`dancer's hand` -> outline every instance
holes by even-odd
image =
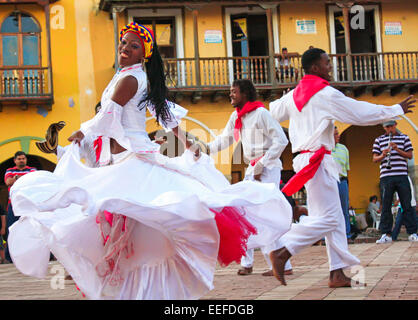
[[[258,175],[254,175],[254,180],[262,182],[261,181],[261,175],[263,174],[256,174]]]
[[[68,141],[73,142],[73,141],[77,143],[80,147],[80,143],[83,138],[84,138],[84,134],[80,131],[77,131],[73,133],[68,139]]]
[[[254,169],[254,176],[253,174],[254,180],[262,182],[261,181],[261,177],[264,170],[264,168],[263,164],[259,161],[258,161],[255,166]]]
[[[415,107],[414,103],[417,101],[416,99],[412,100],[410,99],[413,99],[413,95],[411,95],[406,98],[406,99],[399,103],[401,106],[404,112],[404,114],[408,113],[412,113],[412,111],[408,109],[410,109]]]
[[[199,145],[195,143],[190,146],[189,150],[194,153],[194,160],[197,161],[201,156],[201,149],[200,145]]]
[[[165,137],[160,137],[158,138],[154,138],[156,139],[152,142],[154,142],[160,145],[164,144],[167,140]]]
[[[187,139],[185,144],[186,148],[187,149],[193,153],[194,153],[194,160],[196,161],[200,158],[201,154],[201,149],[200,145],[199,145],[192,140],[189,140]]]

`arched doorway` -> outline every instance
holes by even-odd
[[[2,178],[0,185],[0,203],[5,209],[8,201],[8,189],[5,183],[4,178],[5,173],[7,169],[15,166],[15,164],[12,157],[0,163],[0,174]],[[55,168],[56,164],[42,157],[28,154],[27,157],[28,161],[27,162],[27,166],[34,167],[38,170],[44,170],[52,172]]]
[[[375,139],[384,133],[384,128],[380,125],[373,126],[350,126],[341,134],[340,143],[345,145],[349,149],[350,165],[350,169],[348,173],[350,205],[354,208],[363,211],[367,208],[370,195],[380,195],[379,187],[380,173],[379,164],[372,161],[372,149]]]

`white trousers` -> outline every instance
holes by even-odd
[[[273,169],[264,168],[263,172],[261,176],[261,183],[275,183],[279,189],[280,186],[281,174],[281,168],[271,168]],[[271,271],[272,267],[271,261],[269,257],[269,253],[284,246],[283,242],[279,238],[275,242],[267,246],[261,247],[261,250],[268,265]],[[254,260],[254,249],[250,249],[246,251],[246,255],[241,258],[241,266],[248,268],[253,266]],[[293,269],[289,259],[285,266],[285,270]],[[246,175],[244,180],[249,180],[254,181],[254,175]]]
[[[345,229],[345,223],[340,201],[339,196],[337,181],[333,178],[325,171],[324,164],[322,163],[314,177],[306,183],[308,215],[297,224],[292,224],[291,229],[280,238],[282,242],[289,252],[293,255],[298,253],[305,248],[310,246],[317,241],[325,237],[330,271],[357,265],[361,262],[356,257],[349,252]]]

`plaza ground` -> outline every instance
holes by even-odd
[[[361,268],[356,268],[358,279],[367,283],[367,287],[354,289],[346,288],[330,289],[327,285],[329,275],[326,248],[322,245],[311,247],[291,259],[294,274],[286,277],[288,286],[281,286],[275,278],[261,276],[263,272],[267,270],[267,265],[260,251],[255,251],[255,262],[253,274],[246,276],[238,276],[236,272],[239,265],[233,264],[225,268],[217,267],[214,283],[215,288],[201,299],[220,300],[336,300],[380,300],[384,299],[395,300],[403,299],[412,300],[418,300],[418,243],[413,243],[406,241],[398,241],[390,244],[360,243],[350,244],[350,251],[361,260]],[[41,280],[22,275],[12,264],[0,265],[0,300],[85,300],[76,289],[74,282],[70,280],[64,281],[64,288],[52,289],[59,283],[52,280],[60,266],[58,262],[50,262],[50,272],[47,278]],[[346,270],[346,275],[353,275],[350,270]]]

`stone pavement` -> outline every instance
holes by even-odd
[[[253,274],[248,276],[236,276],[238,267],[235,263],[226,268],[217,268],[214,284],[215,289],[206,294],[202,299],[221,300],[229,299],[242,300],[258,299],[267,300],[313,300],[317,299],[332,300],[366,300],[399,299],[418,300],[418,243],[411,243],[407,241],[401,241],[388,244],[363,243],[350,245],[350,251],[361,260],[361,267],[357,275],[358,279],[365,279],[367,287],[355,289],[347,288],[330,289],[327,285],[327,281],[329,273],[325,246],[313,246],[292,259],[294,274],[286,277],[288,286],[281,286],[274,277],[264,277],[260,274],[268,269],[260,250],[255,252],[255,262]],[[11,265],[0,265],[0,300],[54,299],[77,300],[84,299],[76,289],[73,281],[65,280],[63,289],[51,289],[51,283],[56,286],[60,284],[52,279],[61,266],[56,262],[50,262],[50,268],[51,272],[46,279],[40,280],[22,275]],[[350,269],[345,273],[350,276]]]

